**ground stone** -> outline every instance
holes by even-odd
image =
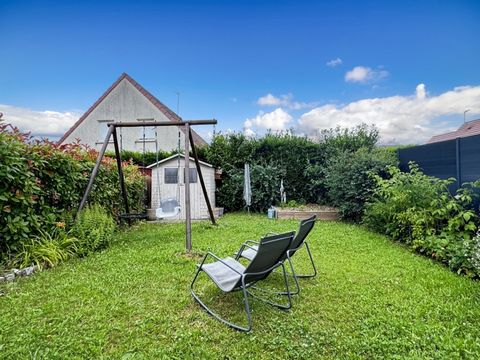
[[[6,274],[5,277],[6,281],[13,281],[15,278],[15,274],[13,273],[9,273],[11,274]]]
[[[29,266],[31,267],[27,267],[22,270],[22,274],[25,276],[29,276],[33,274],[35,271],[34,266]]]

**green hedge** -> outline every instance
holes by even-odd
[[[136,151],[122,150],[121,153],[121,157],[123,161],[128,161],[136,165],[145,167],[150,165],[156,162],[157,156],[156,152],[147,151],[144,153],[140,151]],[[158,151],[158,159],[159,161],[171,156],[177,153],[177,151],[168,152],[166,151]],[[111,158],[115,158],[115,151],[107,151],[104,156]]]
[[[22,133],[6,124],[0,124],[0,258],[20,250],[22,241],[45,232],[51,232],[60,223],[70,226],[86,186],[97,155],[96,151],[77,145],[58,146],[52,142],[31,140],[28,135]],[[115,215],[121,209],[121,203],[116,166],[114,159],[106,158],[103,162],[89,198],[89,203],[101,205]],[[144,178],[135,166],[126,163],[124,168],[131,209],[143,209],[144,185]]]
[[[387,155],[374,151],[378,136],[378,129],[363,125],[352,129],[336,128],[321,132],[319,142],[300,136],[296,136],[291,133],[274,134],[270,133],[261,138],[249,138],[240,133],[228,134],[218,134],[213,140],[211,146],[201,151],[207,162],[222,170],[222,184],[217,190],[217,203],[231,211],[244,209],[243,194],[243,170],[245,162],[252,165],[251,177],[252,181],[252,211],[263,211],[280,200],[280,181],[283,179],[288,201],[293,200],[299,203],[317,203],[330,205],[340,192],[339,187],[355,186],[349,190],[353,193],[357,191],[362,195],[354,199],[343,193],[344,209],[356,201],[354,213],[355,217],[362,211],[364,202],[372,189],[366,189],[362,179],[368,179],[367,172],[381,173],[383,166],[396,163],[396,156],[392,151]],[[353,156],[360,164],[350,166],[349,170],[358,172],[347,176],[327,179],[327,172],[338,170],[331,162],[334,157],[341,156],[350,157],[362,148],[365,155]],[[348,218],[351,214],[347,210],[343,212]],[[372,187],[374,182],[367,181]],[[333,192],[329,197],[328,191]],[[352,184],[352,179],[356,179]]]

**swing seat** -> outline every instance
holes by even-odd
[[[173,217],[179,214],[181,210],[181,209],[180,205],[176,199],[172,198],[168,198],[168,199],[161,201],[160,207],[156,209],[156,216],[158,219],[169,218]]]

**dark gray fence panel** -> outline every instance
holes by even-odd
[[[480,179],[480,135],[477,135],[460,139],[460,163],[461,179],[462,183],[467,182],[471,182]]]
[[[400,166],[403,171],[408,170],[408,162],[413,161],[419,165],[423,172],[429,175],[444,179],[451,177],[456,177],[456,143],[455,139],[450,141],[442,142],[418,146],[399,150],[399,156]]]
[[[408,171],[408,163],[412,161],[416,162],[425,174],[443,179],[451,178],[452,177],[457,179],[457,183],[453,184],[450,188],[451,191],[455,191],[461,183],[476,181],[480,178],[480,135],[474,136],[430,144],[423,145],[410,148],[402,149],[398,151],[400,167],[403,171]]]

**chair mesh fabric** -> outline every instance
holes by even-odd
[[[242,257],[248,260],[252,260],[255,257],[258,250],[258,246],[255,245],[250,248],[251,247],[245,247],[241,254]]]
[[[223,263],[218,261],[212,263],[204,264],[201,269],[211,278],[222,291],[227,292],[231,291],[239,282],[241,278],[241,274],[245,271],[245,267],[234,259],[230,257],[222,259]],[[229,265],[228,266],[224,264],[225,263]]]
[[[262,238],[255,256],[245,270],[245,273],[257,273],[265,271],[278,263],[289,247],[296,232],[287,232],[289,233],[278,234]],[[247,276],[245,280],[247,283],[264,279],[270,274],[268,272],[264,274]]]
[[[316,219],[316,215],[314,215],[309,218],[301,221],[298,232],[297,233],[290,246],[290,249],[296,249],[301,246],[313,228],[315,224]],[[292,256],[295,252],[295,250],[290,252],[290,256]],[[286,253],[283,258],[284,260],[286,257]]]

